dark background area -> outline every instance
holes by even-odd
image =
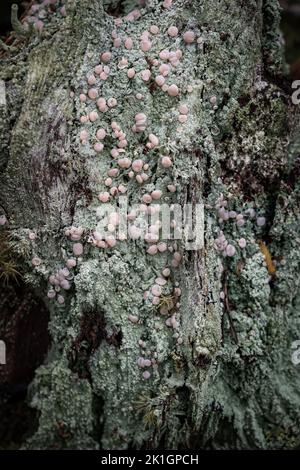
[[[24,2],[24,0],[0,0],[0,34],[3,39],[10,31],[11,29],[10,17],[11,5],[14,4],[18,4],[19,6],[19,10],[21,14],[24,12],[24,7],[26,7],[26,3],[28,4],[29,2]]]

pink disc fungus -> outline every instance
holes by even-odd
[[[38,257],[33,257],[32,260],[32,265],[35,267],[39,266],[42,262],[42,260]]]
[[[154,190],[151,194],[152,199],[156,200],[160,199],[162,195],[162,191],[160,190]]]
[[[150,372],[148,371],[144,371],[142,375],[145,380],[146,378],[146,380],[150,378],[151,376]]]
[[[150,204],[152,202],[152,198],[150,194],[144,194],[142,197],[142,202],[146,204]]]
[[[135,115],[135,124],[133,127],[134,132],[135,132],[139,133],[144,131],[146,128],[147,116],[143,113],[139,113]]]
[[[110,177],[106,179],[104,183],[106,187],[107,186],[111,186],[113,181],[112,182],[112,177],[111,179]]]
[[[233,257],[235,255],[236,251],[234,246],[230,244],[228,244],[225,251],[226,251],[226,255],[229,257]]]
[[[162,278],[163,277],[159,277],[155,279],[155,283],[159,285],[159,286],[163,286],[167,283],[166,279]]]
[[[102,97],[97,100],[97,106],[100,112],[104,112],[107,111],[108,107],[107,109],[106,99]]]
[[[121,140],[120,140],[118,144],[117,144],[119,148],[123,149],[126,148],[127,144],[127,140],[125,139]]]
[[[127,192],[127,188],[123,185],[122,184],[118,186],[118,192],[122,193],[120,194],[125,194]]]
[[[87,80],[89,85],[91,85],[91,86],[96,84],[96,77],[94,75],[90,75]]]
[[[146,122],[147,118],[145,114],[141,113],[139,113],[135,115],[135,118],[136,122]]]
[[[179,262],[181,261],[182,257],[181,253],[179,252],[175,252],[174,255],[174,259]]]
[[[165,50],[162,50],[159,54],[160,59],[164,60],[168,60],[169,59],[170,51],[167,49],[163,49]]]
[[[236,223],[238,227],[242,227],[245,223],[245,220],[242,218],[238,219],[237,219]]]
[[[110,60],[112,56],[111,52],[107,51],[103,53],[102,53],[101,57],[101,61],[105,63],[108,63]]]
[[[179,107],[179,113],[182,115],[187,115],[189,111],[188,106],[185,104],[181,104]]]
[[[164,0],[162,5],[164,5],[162,6],[166,9],[170,9],[172,5],[172,0]]]
[[[136,240],[140,238],[142,234],[142,233],[141,229],[135,226],[136,225],[131,225],[133,226],[129,227],[129,234],[131,239]]]
[[[139,159],[132,161],[132,168],[134,172],[140,172],[142,170],[143,166],[143,160]]]
[[[142,80],[147,82],[148,81],[150,80],[151,75],[151,71],[148,69],[146,69],[141,71],[141,76]]]
[[[124,57],[121,57],[123,58],[119,61],[118,65],[119,69],[123,69],[127,67],[128,65],[128,59]]]
[[[88,95],[90,99],[95,100],[98,96],[98,90],[96,88],[92,88],[88,91]]]
[[[60,283],[61,288],[65,290],[69,290],[71,287],[71,285],[69,281],[65,279],[63,279]]]
[[[184,123],[187,122],[187,115],[181,114],[178,116],[178,120],[180,123]]]
[[[167,64],[162,64],[161,66],[160,64],[159,70],[160,74],[164,77],[166,77],[168,74],[170,70],[170,66]]]
[[[103,192],[99,194],[98,198],[101,202],[105,203],[109,201],[110,197],[110,194],[107,192]]]
[[[76,259],[72,258],[71,258],[67,260],[66,265],[69,269],[71,269],[75,267],[77,263]]]
[[[161,163],[164,168],[168,168],[172,166],[172,161],[169,156],[166,156],[162,157]]]
[[[169,268],[164,268],[164,270],[162,272],[163,276],[167,277],[170,276],[171,271],[170,270]]]
[[[108,74],[103,71],[103,72],[100,73],[100,79],[104,81],[107,80],[108,76]]]
[[[119,150],[117,148],[113,148],[110,153],[113,158],[118,158],[119,156]]]
[[[155,82],[156,84],[161,87],[162,86],[164,85],[165,81],[165,79],[163,75],[158,75],[157,77],[156,75]]]
[[[169,36],[173,38],[177,36],[178,34],[178,28],[175,26],[171,26],[167,29],[169,30],[167,31]]]
[[[82,243],[75,243],[73,246],[73,252],[75,256],[81,256],[83,253],[83,247]]]
[[[91,113],[90,111],[89,118],[91,122],[95,122],[99,117],[98,113],[96,112],[98,111],[92,111]]]
[[[80,139],[83,144],[87,144],[86,143],[88,139],[88,134],[86,130],[82,130],[84,131],[81,131],[80,135]]]
[[[72,241],[79,241],[81,238],[84,232],[84,229],[81,227],[76,227],[72,226],[68,231],[66,234],[68,233],[68,235]]]
[[[169,95],[170,96],[174,97],[178,95],[179,94],[179,90],[177,86],[178,85],[173,84],[169,86],[167,91]]]
[[[36,238],[37,237],[35,232],[29,232],[28,236],[29,240],[34,241]],[[1,224],[1,216],[0,218],[0,226]]]
[[[102,151],[104,147],[102,143],[101,142],[97,142],[96,144],[95,142],[93,149],[94,147],[95,152],[99,153],[102,152]]]
[[[106,137],[106,133],[105,129],[102,128],[98,129],[98,130],[96,134],[97,139],[102,140]]]
[[[142,40],[140,43],[140,48],[143,52],[147,52],[151,49],[152,45],[151,41],[147,40]]]
[[[182,292],[181,293],[181,289],[177,287],[174,289],[174,294],[176,297],[180,297]]]
[[[124,46],[125,44],[125,48],[128,50],[131,50],[133,47],[133,40],[130,38],[126,38],[125,41]]]
[[[106,244],[107,242],[108,247],[112,248],[115,247],[116,243],[116,240],[114,236],[112,235],[108,235],[105,239]]]
[[[137,365],[142,368],[144,367],[144,363],[145,361],[143,357],[139,357],[137,361]]]
[[[159,143],[159,139],[153,134],[149,134],[148,140],[149,138],[149,140],[147,144],[147,147],[151,149],[155,148]]]
[[[154,255],[157,254],[158,250],[157,245],[152,245],[147,249],[147,253],[150,255]]]
[[[152,299],[152,304],[157,306],[158,304],[159,306],[160,301],[160,297],[154,296]]]
[[[193,31],[189,30],[190,31],[186,31],[183,35],[183,39],[186,44],[190,44],[194,42],[195,40],[195,33]]]
[[[258,217],[256,223],[257,221],[257,226],[260,227],[264,226],[266,222],[266,218],[264,217]]]
[[[136,73],[134,68],[130,68],[129,70],[128,68],[127,74],[128,78],[132,79],[135,75],[135,73]]]
[[[167,249],[167,244],[165,242],[161,242],[159,243],[158,243],[157,247],[159,252],[162,253],[166,251]]]
[[[97,65],[96,67],[95,65],[94,72],[97,74],[95,75],[100,75],[100,72],[101,74],[103,70],[103,66],[101,65]]]
[[[247,215],[251,218],[254,218],[256,214],[255,210],[252,208],[250,208],[245,211],[246,215]]]
[[[137,316],[131,314],[129,315],[128,316],[128,320],[132,322],[133,323],[138,323],[138,319],[139,320]]]
[[[242,239],[239,239],[238,243],[240,247],[241,249],[242,247],[242,249],[246,247],[247,242],[246,242],[245,238],[240,238]]]
[[[122,42],[121,38],[118,37],[114,39],[113,44],[115,48],[119,48],[121,46]]]
[[[56,293],[55,290],[52,289],[48,291],[47,296],[49,299],[54,299],[56,297]]]
[[[122,168],[127,169],[131,166],[131,162],[132,163],[130,159],[126,157],[123,158],[118,160],[118,165]]]
[[[111,196],[115,196],[118,192],[118,190],[116,186],[114,186],[110,188],[110,192],[109,190]]]
[[[149,29],[151,33],[151,34],[155,35],[159,33],[159,27],[156,25],[151,25]]]
[[[65,300],[63,296],[62,295],[58,295],[57,298],[58,303],[62,305],[63,303],[64,305]]]
[[[103,237],[101,233],[97,231],[95,231],[94,230],[93,235],[94,240],[99,241],[103,239]]]
[[[112,97],[113,98],[109,98],[107,101],[107,103],[108,107],[112,108],[117,106],[117,101],[116,99]]]
[[[120,171],[116,168],[113,168],[109,169],[107,173],[108,175],[109,176],[113,178],[117,176],[119,172]]]

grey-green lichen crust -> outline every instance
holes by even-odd
[[[296,221],[290,218],[297,200],[295,195],[286,214],[278,206],[272,228],[272,253],[283,248],[282,258],[286,260],[277,270],[276,288],[270,286],[269,273],[256,238],[266,236],[249,223],[241,231],[231,227],[228,234],[234,242],[242,235],[248,240],[247,249],[232,260],[220,260],[213,246],[219,227],[213,206],[221,193],[227,195],[233,210],[248,207],[249,195],[234,172],[253,172],[252,204],[267,214],[273,202],[257,176],[263,173],[277,183],[288,158],[288,131],[285,127],[288,109],[284,93],[263,76],[263,54],[268,53],[271,73],[280,73],[281,60],[277,45],[279,40],[277,1],[267,1],[264,8],[256,2],[222,1],[217,9],[208,1],[174,0],[171,9],[163,8],[160,1],[149,1],[136,21],[123,23],[118,29],[120,36],[132,38],[135,45],[131,51],[113,47],[111,33],[115,29],[114,18],[105,12],[100,1],[76,0],[66,4],[67,15],[58,31],[53,27],[52,35],[43,37],[32,37],[22,51],[9,56],[0,71],[8,90],[13,84],[21,96],[2,111],[0,124],[1,146],[10,150],[1,179],[0,203],[8,217],[12,235],[25,255],[26,278],[46,299],[48,278],[64,266],[67,260],[73,257],[72,243],[64,233],[67,226],[84,227],[84,252],[72,270],[72,286],[61,305],[50,300],[52,345],[47,363],[38,370],[31,388],[32,405],[40,411],[39,428],[25,446],[32,448],[120,448],[164,445],[175,449],[180,444],[192,447],[195,439],[203,445],[254,447],[275,447],[279,445],[273,430],[280,421],[286,433],[300,418],[288,409],[297,404],[297,375],[289,360],[288,339],[297,334],[297,297],[289,298],[289,290],[298,291],[294,276],[299,264],[298,250],[282,242],[284,224],[289,224],[291,234],[296,237]],[[172,273],[164,290],[169,296],[178,285],[182,293],[177,313],[181,346],[153,303],[143,297],[173,258],[169,252],[149,256],[142,241],[124,241],[104,251],[88,241],[97,224],[98,193],[106,190],[104,182],[112,162],[109,146],[97,155],[91,142],[84,146],[80,143],[81,117],[95,108],[91,100],[81,103],[79,95],[88,91],[87,79],[104,51],[112,51],[109,78],[101,85],[101,96],[116,98],[118,104],[86,127],[90,136],[115,120],[128,136],[127,156],[133,159],[142,155],[150,165],[149,179],[141,186],[120,171],[115,184],[125,184],[130,204],[138,203],[143,194],[157,189],[162,191],[162,201],[170,204],[194,201],[207,203],[204,250],[185,252],[179,241],[177,249],[183,256],[182,263]],[[168,82],[177,84],[180,97],[172,97],[140,78],[140,72],[166,48],[183,50],[182,61],[169,73]],[[232,305],[230,313],[240,344],[233,342],[225,319],[225,341],[221,347],[222,304],[219,299],[223,269],[228,273],[228,294]],[[161,146],[144,154],[146,137],[133,133],[134,116],[141,111],[147,115],[147,130],[158,137]],[[158,25],[160,30],[148,54],[139,50],[140,36],[153,25]],[[156,359],[150,379],[144,379],[136,361],[140,355]],[[98,340],[91,349],[91,338],[82,337],[83,323],[96,318]],[[218,429],[227,420],[232,424],[234,441],[219,444]],[[182,101],[189,106],[189,120],[181,126],[178,122],[178,106]],[[260,416],[275,413],[281,417],[270,430],[262,426]],[[124,55],[137,73],[132,81],[118,64]],[[195,30],[198,41],[187,46],[182,42],[182,31]],[[158,163],[161,155],[170,155],[174,164],[167,172]],[[165,33],[170,25],[176,25],[180,33],[174,40]],[[20,112],[18,122],[7,125],[7,115]],[[102,400],[101,417],[96,414],[93,404],[98,399]],[[176,194],[165,191],[168,184],[176,184]],[[97,439],[95,429],[101,427],[101,443]],[[29,242],[27,237],[33,231],[37,237]],[[136,324],[128,320],[130,314],[139,320]],[[245,108],[240,99],[249,96]],[[78,355],[87,359],[78,365]],[[287,325],[284,320],[287,315],[292,316]],[[33,268],[32,259],[41,261]],[[237,274],[239,260],[243,266]],[[146,344],[141,350],[139,340]]]

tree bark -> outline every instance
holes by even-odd
[[[277,0],[217,1],[174,0],[168,9],[166,1],[150,0],[140,10],[141,16],[133,21],[125,17],[134,7],[134,1],[68,0],[65,17],[61,14],[62,1],[47,11],[42,32],[23,33],[26,23],[16,33],[12,51],[6,51],[1,60],[0,75],[7,99],[1,105],[0,138],[1,147],[0,206],[8,221],[7,229],[15,251],[22,254],[25,279],[47,303],[50,313],[51,347],[44,365],[39,367],[29,391],[30,405],[39,411],[38,429],[23,445],[28,448],[235,448],[293,448],[300,444],[299,371],[291,360],[291,345],[299,336],[299,181],[299,110],[290,100],[290,86],[286,80],[282,41],[279,30],[280,14]],[[105,183],[109,169],[119,167],[110,152],[116,143],[110,124],[115,120],[127,137],[126,157],[148,164],[148,179],[141,185],[122,168],[111,185],[125,187],[129,205],[140,203],[143,195],[162,190],[160,204],[205,204],[204,247],[187,251],[183,240],[168,243],[170,250],[149,256],[145,241],[124,240],[104,249],[95,246],[92,239],[97,223],[98,194],[107,191]],[[74,243],[82,243],[84,250],[67,280],[72,287],[47,300],[51,279],[73,256]],[[170,96],[154,82],[163,61],[158,54],[165,49],[182,51],[182,57],[171,67],[165,83],[178,86],[179,96]],[[117,106],[108,108],[95,122],[82,123],[80,118],[97,109],[94,100],[80,101],[80,95],[95,87],[103,98],[116,98]],[[112,52],[107,80],[96,75],[96,86],[86,83],[106,50]],[[153,303],[151,289],[166,267],[171,270],[157,308]],[[140,37],[153,25],[159,26],[159,34],[150,34],[151,49],[143,53]],[[236,253],[224,256],[216,244],[221,231]],[[146,130],[138,134],[131,129],[139,112],[147,116]],[[93,148],[98,127],[107,129],[101,154]],[[178,123],[179,107],[184,104],[188,107],[187,122]],[[146,148],[149,134],[157,136],[160,143],[153,149]],[[192,44],[182,40],[186,30],[196,33]],[[150,367],[138,367],[138,357],[153,360]],[[221,207],[224,201],[232,217],[224,221]],[[67,231],[71,227],[84,228],[81,238]],[[163,168],[161,157],[170,156],[172,167]],[[178,27],[178,35],[172,39],[167,31],[170,26]],[[142,80],[141,71],[151,69],[150,81]],[[114,46],[112,34],[123,39],[120,48]],[[126,36],[133,40],[133,49],[123,47]],[[169,317],[177,318],[175,328],[165,325]],[[120,193],[108,201],[117,209]],[[167,315],[160,314],[159,307],[171,304]],[[133,80],[127,77],[128,68],[136,69]],[[87,142],[82,144],[82,129],[88,132]],[[171,184],[177,186],[174,193],[167,190]],[[232,211],[241,215],[239,224]],[[119,64],[123,57],[128,59],[128,64]]]

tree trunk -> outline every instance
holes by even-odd
[[[26,448],[218,448],[288,448],[300,445],[299,371],[291,359],[292,343],[299,338],[299,172],[299,112],[290,99],[290,88],[286,81],[279,28],[280,16],[277,0],[199,0],[147,1],[138,14],[127,14],[135,8],[134,1],[102,0],[68,0],[65,14],[62,0],[45,7],[45,17],[30,31],[25,17],[23,24],[14,21],[15,38],[1,59],[0,76],[6,99],[1,101],[0,141],[1,145],[0,208],[8,221],[4,226],[14,251],[21,255],[24,278],[49,307],[51,346],[45,363],[37,369],[29,391],[30,404],[40,412],[37,430],[23,443]],[[183,240],[162,240],[150,244],[140,239],[97,241],[96,231],[106,192],[110,193],[109,203],[116,211],[125,195],[130,206],[154,199],[153,203],[204,205],[204,225],[198,226],[200,240],[204,235],[204,244],[191,251]],[[118,135],[125,154],[110,156],[118,141],[111,125],[114,120],[127,137]],[[124,158],[143,161],[144,168],[135,173]],[[96,138],[98,128],[104,128],[107,134],[103,141]],[[164,77],[160,64],[168,63],[170,72]],[[97,102],[100,96],[107,100],[107,106]],[[181,54],[160,54],[164,49]],[[118,175],[108,170],[118,168]],[[136,178],[141,172],[148,176]]]

